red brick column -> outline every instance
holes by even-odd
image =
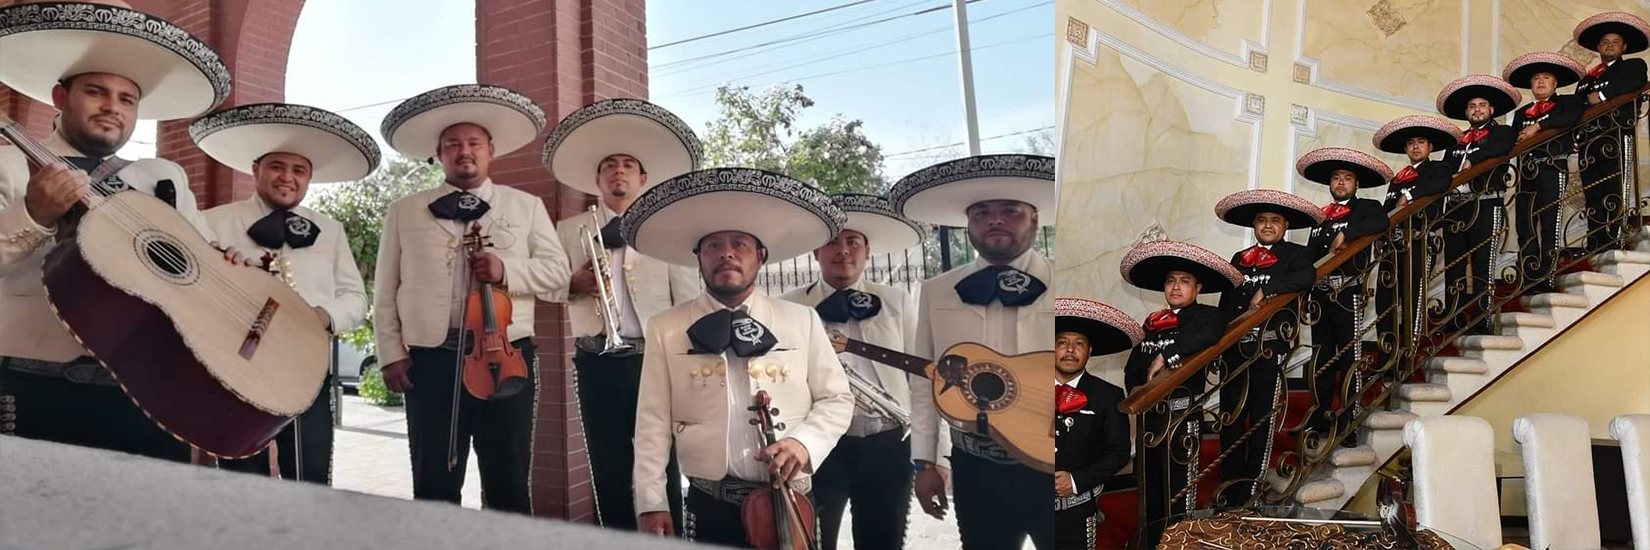
[[[552,123],[581,106],[610,97],[646,97],[645,0],[492,0],[477,3],[477,82],[504,86],[526,94],[543,108]],[[536,312],[540,386],[532,478],[535,515],[590,522],[595,520],[592,484],[572,376],[573,347],[563,306],[540,303]],[[493,161],[492,180],[542,197],[554,220],[582,213],[593,198],[557,184],[539,161],[542,139],[512,155]]]

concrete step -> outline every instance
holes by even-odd
[[[1368,445],[1376,454],[1378,461],[1384,462],[1405,446],[1402,435],[1404,426],[1408,421],[1418,417],[1415,413],[1401,411],[1380,411],[1372,413],[1363,424],[1368,428]]]
[[[1515,312],[1497,314],[1497,319],[1499,326],[1504,327],[1556,328],[1555,318],[1550,316],[1536,313]]]
[[[1498,315],[1500,335],[1517,337],[1525,341],[1520,350],[1534,350],[1557,334],[1556,320],[1553,316],[1536,313],[1503,313]]]
[[[1367,445],[1353,448],[1340,448],[1331,453],[1330,463],[1339,468],[1347,468],[1361,466],[1371,466],[1376,464],[1377,456],[1374,450]]]
[[[1621,276],[1597,272],[1578,272],[1564,275],[1558,278],[1558,286],[1565,292],[1585,296],[1589,301],[1591,307],[1595,307],[1605,301],[1625,284],[1625,280]]]
[[[1593,260],[1600,272],[1619,276],[1628,281],[1634,280],[1643,275],[1650,272],[1650,252],[1628,251],[1616,251],[1612,250],[1599,255]]]
[[[1446,415],[1452,407],[1452,393],[1449,387],[1443,384],[1427,383],[1407,383],[1400,386],[1397,393],[1398,408],[1423,416]]]
[[[1483,375],[1489,371],[1489,366],[1482,359],[1454,356],[1446,356],[1430,358],[1425,366],[1426,371],[1437,373],[1472,374]]]
[[[1294,495],[1295,500],[1304,504],[1310,504],[1337,499],[1345,495],[1345,487],[1341,481],[1332,477],[1327,477],[1304,483]]]
[[[1455,344],[1462,356],[1481,360],[1490,365],[1489,373],[1496,374],[1519,360],[1524,355],[1525,342],[1521,337],[1510,335],[1471,335],[1457,338]]]
[[[1584,295],[1559,292],[1526,296],[1520,299],[1530,312],[1549,316],[1555,319],[1555,328],[1561,328],[1566,327],[1578,320],[1590,307],[1590,301]]]

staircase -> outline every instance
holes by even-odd
[[[1326,466],[1296,490],[1292,500],[1315,508],[1342,508],[1371,475],[1403,447],[1402,432],[1407,421],[1423,416],[1450,414],[1509,369],[1631,283],[1650,273],[1650,225],[1636,234],[1629,251],[1608,251],[1582,264],[1585,270],[1562,274],[1556,282],[1560,292],[1524,296],[1497,315],[1500,334],[1459,337],[1453,347],[1458,354],[1431,358],[1422,370],[1426,380],[1406,382],[1397,389],[1393,403],[1396,410],[1373,412],[1363,424],[1365,438],[1358,447],[1334,449]]]

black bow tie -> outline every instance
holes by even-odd
[[[1048,289],[1043,282],[1028,273],[1007,266],[995,265],[981,270],[963,279],[955,287],[959,297],[964,303],[975,305],[989,305],[995,298],[1005,307],[1018,307],[1031,304]]]
[[[878,314],[882,306],[881,300],[877,295],[850,289],[843,289],[835,292],[817,305],[815,309],[823,320],[830,323],[845,323],[851,320],[865,320]]]
[[[79,156],[62,157],[73,167],[87,174],[91,174],[103,163],[103,159]],[[128,185],[117,177],[112,175],[101,182],[93,182],[101,185],[95,187],[95,191],[104,197],[128,189]],[[168,204],[175,206],[175,201],[167,200]],[[163,180],[169,183],[171,180]]]
[[[468,222],[481,218],[490,208],[489,204],[475,195],[464,191],[454,191],[431,203],[428,208],[434,216],[441,219],[456,220]]]
[[[311,246],[316,242],[321,229],[314,222],[289,210],[277,210],[263,217],[249,227],[247,234],[260,246],[271,249],[279,249],[285,244],[295,249]]]
[[[724,309],[702,317],[690,326],[687,332],[692,344],[689,354],[719,354],[730,347],[738,357],[751,357],[764,355],[777,344],[777,340],[766,326],[752,318],[746,312]]]
[[[622,217],[615,217],[605,224],[601,229],[601,235],[603,242],[607,249],[615,249],[627,247],[627,243],[624,238],[620,229]]]

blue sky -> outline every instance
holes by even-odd
[[[788,82],[799,83],[816,103],[800,123],[807,128],[838,114],[864,120],[866,133],[889,155],[961,142],[966,138],[950,0],[876,0],[826,13],[673,46],[650,48],[650,99],[674,111],[701,133],[715,116],[714,85],[727,82],[759,89]],[[287,71],[287,101],[337,110],[376,135],[381,118],[401,99],[442,85],[475,82],[473,3],[435,0],[313,0],[306,3],[295,33]],[[982,0],[968,6],[981,138],[1047,127],[1053,125],[1053,6],[1051,0]],[[648,44],[654,46],[848,3],[844,0],[811,1],[648,0]],[[681,61],[814,32],[942,7],[938,10],[774,47],[761,47],[690,63]],[[964,148],[953,148],[890,157],[883,175],[891,180],[934,161],[960,154]],[[1023,135],[982,142],[985,152],[1023,150]],[[129,154],[152,152],[152,128],[141,128]]]

